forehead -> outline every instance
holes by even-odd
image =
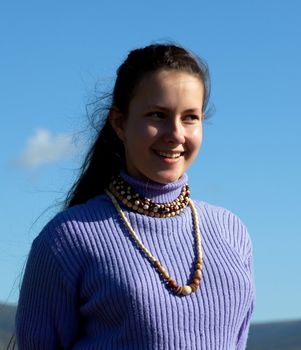
[[[130,105],[142,103],[155,103],[172,104],[179,104],[184,102],[187,104],[191,103],[194,104],[203,104],[204,88],[202,80],[197,76],[186,72],[171,70],[160,70],[155,72],[149,73],[141,80],[135,90],[135,92]]]

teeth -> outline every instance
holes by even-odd
[[[157,153],[161,156],[162,156],[170,158],[177,158],[181,156],[181,153],[175,153],[171,154],[163,152],[157,151]]]

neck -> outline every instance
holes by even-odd
[[[155,182],[151,180],[143,180],[135,178],[129,175],[125,171],[121,171],[120,175],[123,179],[126,182],[138,193],[142,196],[148,198],[157,203],[167,203],[172,201],[176,199],[180,195],[182,188],[187,182],[188,178],[186,173],[183,174],[181,178],[176,181],[167,184],[163,184]]]

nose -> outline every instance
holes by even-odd
[[[182,144],[186,141],[185,140],[184,128],[180,120],[169,120],[166,122],[165,135],[165,142],[172,144]]]

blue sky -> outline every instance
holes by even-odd
[[[1,170],[0,272],[1,276],[0,301],[16,303],[21,273],[32,241],[50,217],[60,209],[60,203],[76,175],[91,135],[85,114],[85,106],[95,95],[95,87],[100,91],[108,91],[115,76],[115,70],[129,50],[156,41],[173,40],[194,51],[209,63],[212,82],[211,102],[215,105],[215,113],[205,126],[203,146],[197,160],[188,172],[193,197],[227,208],[238,214],[247,226],[253,241],[257,297],[257,305],[253,321],[259,321],[301,318],[301,268],[300,183],[301,117],[300,96],[301,70],[300,22],[301,4],[298,0],[206,1],[107,1],[34,1],[2,3],[0,14],[0,40],[1,44],[0,67],[0,109],[2,125],[0,162]]]

